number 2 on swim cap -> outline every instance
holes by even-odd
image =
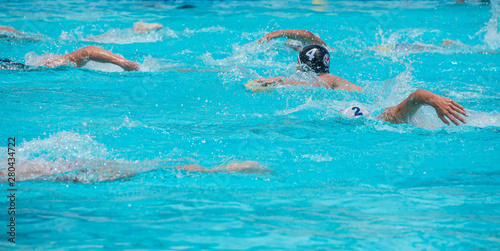
[[[355,112],[354,116],[362,116],[363,114],[364,113],[360,112],[360,108],[358,107],[352,107],[352,110],[355,110]]]

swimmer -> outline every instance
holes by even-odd
[[[297,51],[301,51],[304,46],[311,45],[320,45],[335,51],[336,49],[328,46],[318,35],[306,30],[294,29],[288,30],[280,30],[269,33],[265,35],[260,39],[259,38],[258,43],[262,43],[270,41],[272,39],[279,38],[283,37],[289,39],[286,44]]]
[[[329,73],[330,63],[330,56],[328,51],[325,47],[317,45],[310,45],[303,48],[298,57],[298,70],[304,72],[313,72],[317,77],[312,83],[299,81],[294,81],[286,77],[262,78],[253,81],[263,86],[267,86],[272,84],[293,85],[310,85],[335,90],[360,91],[364,90],[362,87],[355,85],[344,79]]]
[[[27,33],[8,27],[0,25],[0,39],[11,40],[17,40],[34,41],[38,41],[43,39],[43,36],[39,34],[35,34]]]
[[[90,61],[94,61],[102,63],[111,63],[119,66],[126,71],[138,71],[138,64],[132,61],[126,59],[103,49],[93,46],[89,46],[82,49],[63,55],[54,55],[50,57],[45,60],[42,65],[48,67],[55,67],[65,65],[75,66],[78,67],[82,67]],[[2,59],[0,62],[0,69],[15,70],[26,70],[28,67],[20,63],[16,63],[7,59]]]
[[[449,98],[440,96],[424,89],[419,89],[411,94],[397,106],[387,108],[376,118],[395,124],[404,123],[408,123],[410,118],[414,115],[419,108],[424,105],[429,105],[434,108],[438,116],[445,124],[450,125],[449,119],[454,125],[460,125],[459,121],[466,124],[466,122],[460,115],[468,116],[463,107]],[[347,81],[339,77],[329,74],[329,56],[328,52],[324,47],[316,45],[306,46],[300,53],[298,60],[300,71],[313,71],[318,77],[313,83],[303,82],[297,82],[284,77],[279,77],[264,79],[253,80],[263,86],[265,86],[276,83],[287,85],[311,85],[335,90],[362,91],[364,89]]]
[[[107,160],[101,159],[87,160],[74,160],[70,161],[61,159],[57,159],[53,161],[41,160],[32,160],[18,163],[16,169],[16,176],[20,181],[33,180],[47,180],[54,175],[63,175],[56,177],[56,181],[88,182],[97,181],[110,181],[132,177],[138,174],[153,170],[160,169],[161,162],[169,163],[169,160],[161,160],[148,163],[146,168],[139,167],[133,162],[122,160]],[[168,166],[164,168],[174,168],[181,170],[203,173],[268,173],[272,171],[258,163],[254,161],[244,161],[208,168],[195,164],[180,166]],[[0,172],[0,177],[6,178],[6,170]]]
[[[391,45],[379,45],[372,47],[368,47],[368,49],[380,51],[414,51],[412,52],[421,51],[429,51],[442,49],[445,47],[450,47],[454,46],[459,47],[466,46],[462,42],[458,40],[444,39],[440,45],[427,44],[419,43],[415,43],[411,44],[407,43],[399,43]]]
[[[22,33],[22,32],[8,27],[2,26],[0,26],[0,31],[3,31],[15,33]]]

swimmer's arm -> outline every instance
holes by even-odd
[[[280,30],[269,33],[262,37],[258,42],[261,43],[266,42],[272,39],[282,37],[290,39],[298,40],[302,42],[306,45],[318,45],[327,46],[325,42],[311,32],[306,30],[295,29],[291,29],[289,30]]]
[[[319,76],[320,80],[312,82],[298,81],[294,81],[288,78],[284,77],[265,78],[259,79],[253,81],[259,83],[263,86],[267,86],[275,83],[285,85],[301,85],[312,86],[330,89],[336,90],[359,91],[365,91],[362,87],[355,85],[344,79],[333,75],[327,74],[330,76]]]
[[[319,87],[325,87],[322,85],[318,85],[315,83],[309,84],[311,83],[305,82],[300,82],[294,81],[288,78],[279,76],[281,77],[265,78],[263,78],[254,80],[254,82],[258,83],[262,86],[267,86],[273,84],[292,85],[313,85]]]
[[[11,28],[5,27],[0,27],[0,30],[9,32],[18,33],[22,33],[22,32]]]
[[[213,167],[211,168],[206,168],[196,164],[181,166],[177,166],[176,168],[181,170],[201,172],[202,173],[223,173],[246,172],[258,172],[262,173],[269,172],[271,171],[260,164],[260,163],[253,161],[243,161],[243,162],[227,164],[227,165]]]
[[[162,69],[162,71],[170,71],[185,72],[226,72],[227,70],[209,69],[202,69],[190,68],[186,68],[172,69],[166,68],[168,69]]]
[[[408,123],[409,119],[413,116],[420,107],[425,104],[432,106],[435,110],[439,118],[445,123],[449,125],[448,119],[452,121],[456,125],[461,125],[457,120],[461,121],[463,123],[467,122],[459,114],[466,116],[468,116],[463,107],[451,99],[446,97],[443,97],[423,89],[419,89],[408,96],[408,98],[401,102],[399,105],[387,108],[376,118],[395,124],[404,123]]]
[[[126,71],[137,71],[138,67],[137,63],[128,60],[98,47],[93,46],[89,46],[84,48],[68,54],[62,56],[67,60],[74,63],[79,67],[84,66],[88,61],[92,60],[97,62],[106,63],[111,63],[119,66]]]
[[[364,91],[364,88],[361,87],[352,83],[347,80],[334,75],[329,74],[327,75],[329,76],[325,77],[320,76],[320,80],[321,79],[325,82],[329,83],[331,89],[336,90],[357,91]]]

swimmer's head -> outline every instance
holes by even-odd
[[[311,45],[304,47],[300,53],[298,58],[299,68],[302,71],[312,71],[318,74],[329,73],[330,59],[329,53],[327,49],[322,46],[318,45]]]

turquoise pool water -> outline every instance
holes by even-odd
[[[108,249],[219,250],[266,249],[289,250],[400,250],[499,249],[500,209],[500,78],[498,74],[500,61],[499,9],[497,0],[490,5],[470,3],[461,5],[443,1],[393,2],[332,2],[314,5],[311,1],[219,1],[195,2],[149,1],[2,1],[1,24],[28,32],[33,39],[21,37],[0,40],[0,57],[35,66],[46,53],[64,54],[93,44],[140,63],[140,72],[123,72],[113,65],[90,63],[82,69],[70,67],[39,68],[35,71],[0,71],[2,106],[0,111],[1,169],[7,168],[7,138],[16,137],[16,167],[45,172],[75,164],[75,170],[53,175],[19,176],[16,185],[16,244],[7,241],[9,183],[2,180],[0,247],[7,249]],[[255,78],[294,75],[297,53],[286,46],[283,39],[259,45],[256,41],[269,31],[292,28],[312,30],[338,51],[331,53],[331,72],[365,88],[363,94],[306,87],[277,88],[270,93],[257,93],[246,91],[242,85]],[[337,112],[352,105],[361,105],[375,115],[398,103],[417,88],[424,88],[453,99],[464,106],[470,115],[463,126],[445,126],[430,107],[423,107],[411,121],[412,125],[394,125],[371,118],[348,119]],[[264,169],[243,173],[203,173],[178,170],[172,167],[191,164],[213,167],[247,160],[259,162]],[[139,21],[162,23],[166,28],[152,33],[139,35],[132,32],[132,23]],[[442,39],[461,40],[459,46],[441,46]],[[179,68],[208,69],[212,71],[171,71]],[[118,172],[128,173],[131,177],[114,180]],[[84,171],[106,167],[108,172]],[[102,35],[93,42],[84,38]],[[177,8],[187,3],[196,8]],[[423,49],[400,44],[422,45]]]

